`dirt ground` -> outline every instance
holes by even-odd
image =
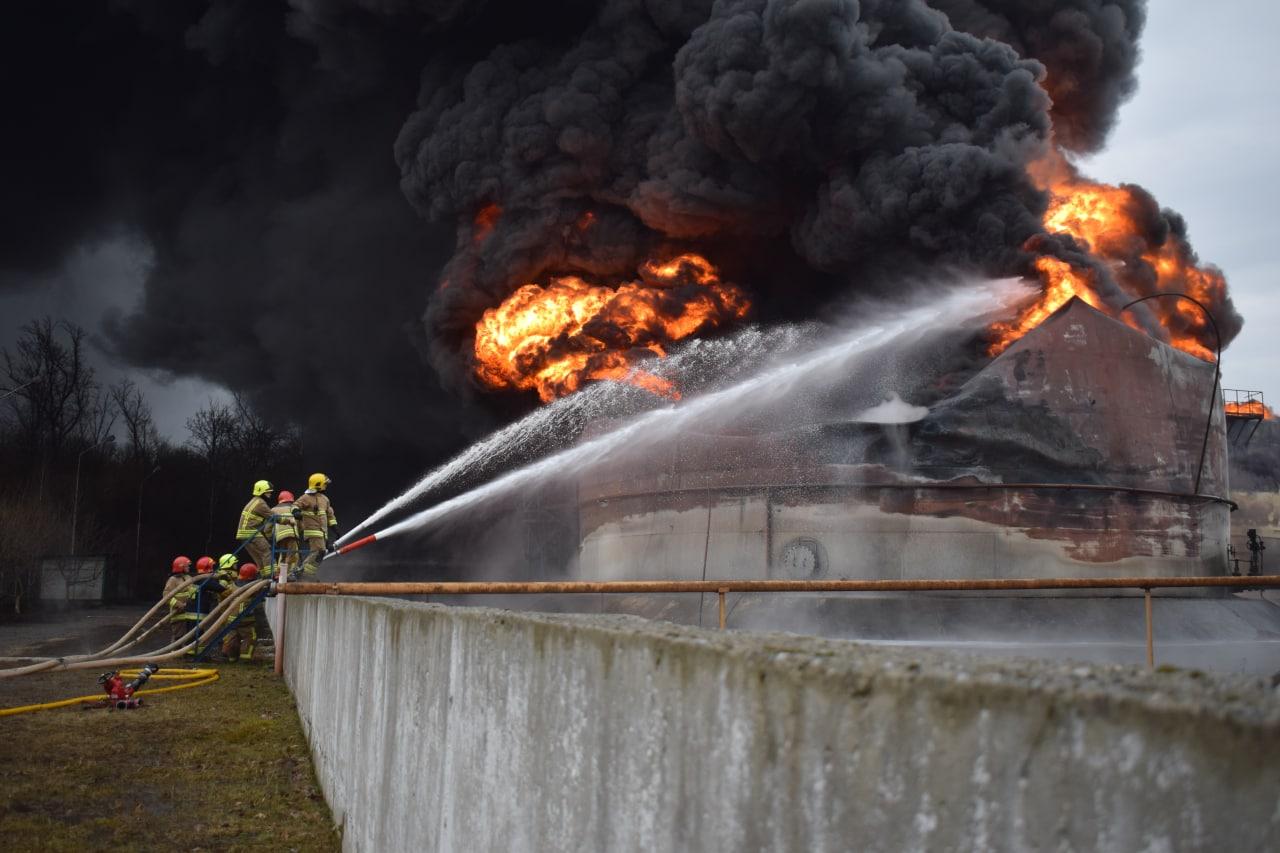
[[[272,850],[327,851],[340,849],[340,839],[318,788],[298,716],[286,686],[265,662],[215,665],[221,678],[211,684],[145,697],[143,707],[126,711],[80,706],[0,717],[0,836],[19,849],[75,851],[113,849],[211,851]],[[22,656],[72,654],[101,648],[129,628],[146,608],[101,608],[17,623],[0,623],[0,669],[16,666]],[[0,709],[99,693],[96,668],[0,679]],[[164,687],[177,682],[153,680],[149,687]]]

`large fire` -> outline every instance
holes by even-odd
[[[475,373],[482,383],[496,389],[535,390],[544,402],[574,392],[588,382],[604,379],[628,382],[657,394],[677,398],[680,394],[670,382],[636,367],[642,358],[665,356],[665,345],[746,317],[751,305],[740,287],[721,281],[713,264],[697,254],[684,254],[663,262],[645,262],[637,280],[614,286],[591,283],[577,276],[555,276],[544,284],[528,283],[517,289],[500,306],[487,310],[475,328]]]
[[[1181,292],[1211,306],[1222,303],[1227,284],[1219,271],[1199,266],[1184,239],[1167,228],[1155,228],[1144,220],[1151,212],[1135,188],[1093,182],[1060,167],[1056,178],[1045,180],[1052,197],[1043,221],[1048,232],[1071,235],[1094,256],[1107,264],[1119,284],[1135,298],[1158,292]],[[1044,292],[1036,303],[1024,309],[1014,321],[994,326],[991,353],[996,355],[1075,296],[1113,315],[1120,306],[1104,305],[1091,280],[1091,271],[1045,255],[1034,262],[1044,284]],[[1172,346],[1206,360],[1213,361],[1213,337],[1204,314],[1184,299],[1160,298],[1144,303],[1166,329]],[[1126,313],[1122,320],[1135,325],[1135,319]]]

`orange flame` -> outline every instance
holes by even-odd
[[[574,392],[590,381],[605,379],[628,382],[662,396],[680,397],[671,382],[636,368],[637,361],[650,356],[665,357],[664,345],[745,317],[751,305],[739,287],[721,281],[714,266],[700,255],[685,254],[661,263],[650,261],[642,265],[639,280],[612,286],[590,283],[577,276],[554,276],[546,284],[528,283],[519,288],[500,305],[485,312],[475,329],[475,374],[482,383],[496,389],[535,390],[544,402]]]
[[[1050,164],[1034,171],[1049,188],[1052,197],[1044,218],[1046,231],[1071,235],[1093,255],[1110,265],[1123,287],[1126,277],[1145,278],[1148,282],[1136,296],[1163,291],[1183,292],[1209,306],[1222,303],[1227,283],[1219,271],[1197,265],[1188,246],[1172,232],[1159,241],[1146,234],[1136,218],[1141,207],[1134,190],[1091,181]],[[1076,268],[1056,257],[1039,257],[1034,264],[1044,284],[1044,292],[1036,303],[1026,308],[1014,321],[995,325],[990,354],[998,354],[1076,295],[1094,307],[1114,313],[1117,306],[1106,306],[1097,293],[1087,269]],[[1214,360],[1211,335],[1204,314],[1186,300],[1167,298],[1145,302],[1167,331],[1173,346],[1207,361]],[[1122,318],[1132,325],[1136,322],[1126,313]],[[1134,269],[1135,262],[1148,270]]]
[[[1225,413],[1230,416],[1251,417],[1260,417],[1264,420],[1272,420],[1276,417],[1274,411],[1259,399],[1244,401],[1226,401],[1225,406]]]

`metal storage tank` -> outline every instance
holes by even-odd
[[[656,455],[599,466],[577,482],[581,542],[576,574],[584,579],[848,578],[863,579],[1080,577],[1225,575],[1230,526],[1224,413],[1214,391],[1216,369],[1074,299],[999,355],[912,424],[800,423],[781,431],[681,435]],[[895,643],[965,644],[975,650],[1140,661],[1144,650],[1142,605],[1126,592],[1046,592],[1007,594],[733,596],[730,627],[793,630]],[[1271,605],[1209,590],[1162,591],[1156,635],[1183,665],[1266,671],[1280,669],[1280,621]],[[600,606],[683,622],[712,620],[715,604],[694,596],[618,598]],[[1223,654],[1240,658],[1221,667]]]
[[[595,578],[678,577],[985,578],[1144,575],[1223,575],[1229,522],[1223,414],[1215,405],[1205,445],[1206,416],[1213,394],[1214,368],[1074,300],[1014,344],[916,423],[901,427],[866,424],[799,426],[790,431],[747,435],[684,434],[656,458],[602,468],[579,482],[582,575]],[[853,432],[870,448],[898,429],[902,454],[896,463],[838,460],[849,452]],[[1203,446],[1204,458],[1198,493],[1194,491]]]

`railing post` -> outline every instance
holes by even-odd
[[[277,594],[275,599],[277,610],[277,618],[273,633],[274,647],[274,674],[283,675],[284,659],[284,644],[285,616],[287,595],[280,594],[281,588],[287,584],[287,570],[276,573]]]
[[[1153,631],[1152,608],[1152,597],[1151,588],[1147,587],[1144,590],[1145,625],[1146,643],[1146,654],[1147,666],[1150,670],[1154,668],[1154,654]]]
[[[724,630],[726,626],[726,593],[729,591],[723,587],[718,590],[718,603],[719,625],[719,630]]]

